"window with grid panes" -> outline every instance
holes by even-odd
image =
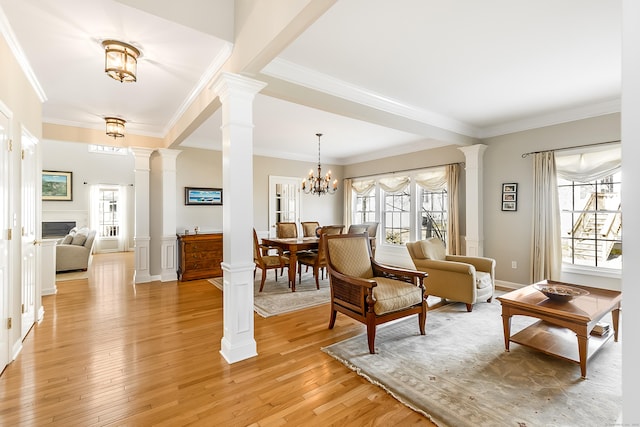
[[[443,241],[446,246],[447,236],[448,208],[448,194],[446,190],[435,191],[431,191],[424,189],[420,189],[419,217],[421,220],[419,241],[431,237],[436,237]]]
[[[367,222],[374,222],[376,217],[376,205],[375,188],[371,188],[366,194],[356,194],[354,191],[355,198],[353,224],[361,224]]]
[[[621,269],[622,261],[621,183],[621,173],[619,172],[599,180],[583,183],[565,180],[558,176],[558,189],[561,218],[562,261],[567,264],[600,268]]]
[[[100,237],[118,237],[120,233],[120,227],[118,219],[118,199],[119,193],[118,189],[101,188],[99,191],[99,229]]]
[[[386,243],[400,245],[410,241],[411,223],[411,198],[408,185],[402,190],[393,193],[383,192],[383,213],[384,238]]]

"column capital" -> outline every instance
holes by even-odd
[[[217,95],[223,99],[233,93],[235,95],[249,95],[252,97],[263,89],[267,84],[263,82],[237,74],[226,72],[222,72],[209,88]]]
[[[162,165],[162,170],[165,171],[171,170],[176,171],[176,160],[179,155],[182,151],[178,150],[163,148],[157,150],[160,156]]]

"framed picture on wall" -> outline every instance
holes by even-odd
[[[42,171],[42,200],[49,201],[72,201],[72,172],[50,171]]]
[[[203,206],[212,205],[222,205],[222,189],[218,188],[187,187],[185,187],[185,205],[199,205]]]
[[[502,211],[517,211],[517,191],[518,183],[503,183],[502,186]]]

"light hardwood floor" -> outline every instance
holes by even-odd
[[[133,284],[133,253],[95,255],[88,279],[58,282],[58,295],[43,296],[44,320],[29,332],[19,357],[0,375],[0,425],[5,426],[152,426],[266,426],[299,425],[380,426],[434,425],[320,350],[324,346],[364,332],[364,326],[340,314],[334,330],[328,330],[328,305],[270,318],[255,317],[255,333],[259,356],[230,365],[219,354],[223,326],[222,292],[206,281]]]

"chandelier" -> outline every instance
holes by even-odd
[[[317,176],[314,176],[314,171],[310,170],[308,177],[302,181],[302,190],[307,194],[316,194],[320,196],[324,194],[334,194],[337,190],[338,183],[336,178],[331,184],[331,171],[328,171],[326,175],[322,177],[320,158],[320,139],[322,135],[321,133],[317,133],[318,141],[318,157]]]
[[[106,134],[116,139],[117,138],[124,137],[124,131],[126,120],[114,117],[105,117],[106,127]]]
[[[140,51],[132,45],[123,42],[112,40],[104,40],[102,44],[105,50],[105,72],[112,78],[121,82],[136,82],[137,60],[140,55]]]

